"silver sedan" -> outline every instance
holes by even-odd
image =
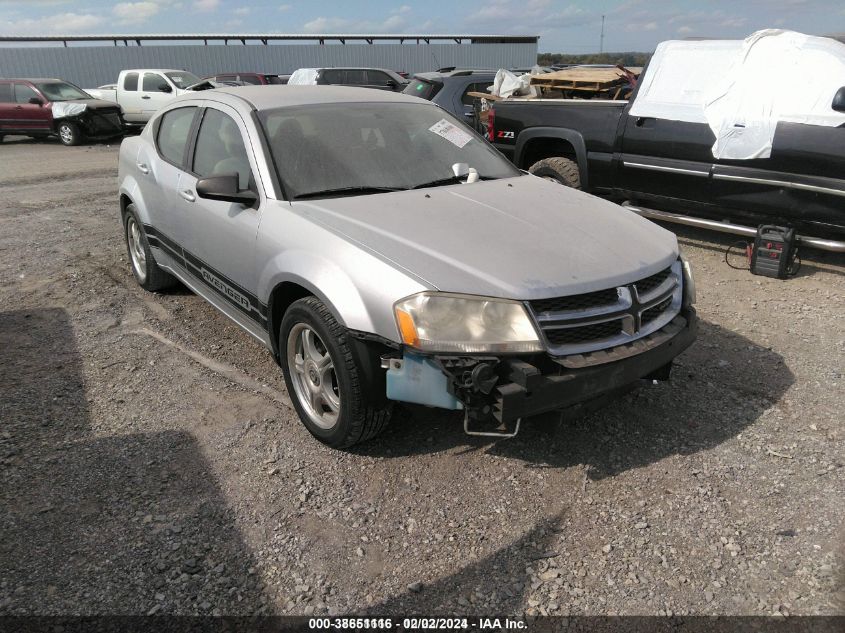
[[[120,214],[133,274],[142,288],[157,292],[180,280],[270,349],[282,368],[290,395],[305,426],[319,440],[339,448],[373,437],[386,426],[395,400],[462,411],[467,432],[513,436],[522,417],[568,406],[662,371],[693,339],[695,321],[691,277],[671,233],[613,204],[519,172],[475,132],[433,104],[401,94],[344,87],[261,86],[214,90],[178,97],[157,113],[139,136],[124,140],[119,154]]]

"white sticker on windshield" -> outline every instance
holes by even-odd
[[[439,135],[452,143],[459,148],[463,148],[473,137],[445,119],[442,119],[429,128],[429,130]]]

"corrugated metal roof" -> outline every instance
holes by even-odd
[[[539,35],[440,34],[319,34],[239,33],[191,34],[110,34],[66,35],[0,35],[0,42],[71,42],[94,41],[168,41],[172,40],[191,41],[244,41],[280,41],[284,40],[299,41],[303,40],[360,41],[372,42],[376,41],[397,40],[401,41],[410,40],[433,41],[445,40],[460,41],[467,40],[478,43],[536,43],[539,39]]]
[[[132,68],[172,68],[187,69],[201,77],[226,72],[246,72],[289,73],[298,68],[344,66],[387,68],[398,71],[425,72],[448,66],[463,68],[502,68],[529,67],[536,63],[537,43],[485,43],[461,44],[441,42],[424,43],[339,44],[298,43],[261,45],[205,46],[201,44],[133,46],[0,46],[0,76],[9,77],[37,76],[57,76],[87,88],[115,82],[120,70]]]

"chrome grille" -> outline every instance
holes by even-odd
[[[671,267],[663,270],[634,284],[639,294],[642,295],[649,293],[658,287],[668,278],[671,273]]]
[[[551,345],[563,345],[587,342],[601,340],[618,335],[623,329],[623,319],[615,319],[615,320],[599,323],[595,323],[573,328],[561,328],[555,329],[549,328],[545,330],[546,337]]]
[[[530,302],[531,306],[535,313],[553,312],[575,310],[581,310],[601,306],[612,305],[618,301],[618,292],[616,288],[611,288],[603,290],[579,295],[536,300]]]
[[[535,300],[530,300],[527,304],[540,331],[549,352],[556,356],[587,353],[629,342],[648,335],[669,323],[680,311],[682,300],[682,267],[680,261],[676,261],[673,265],[641,280],[617,287],[578,295]]]

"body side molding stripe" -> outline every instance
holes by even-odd
[[[143,224],[150,245],[159,248],[169,255],[189,273],[196,280],[214,291],[251,319],[265,327],[268,317],[268,307],[264,304],[253,294],[212,267],[202,260],[183,248],[176,242],[151,225]]]

